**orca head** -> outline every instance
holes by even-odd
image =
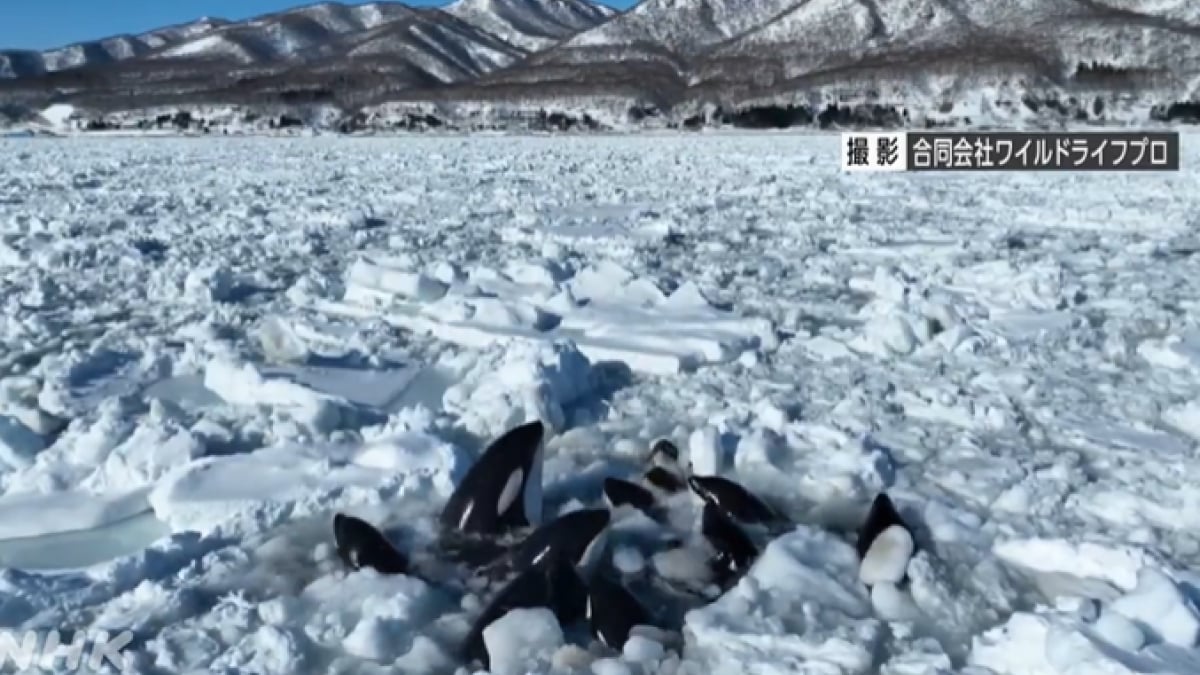
[[[645,472],[644,477],[650,484],[669,494],[673,494],[678,492],[684,488],[685,484],[684,479],[680,477],[678,472],[663,466],[655,466]]]
[[[648,458],[652,463],[659,465],[664,465],[677,466],[680,458],[680,452],[677,446],[671,441],[665,438],[661,438],[653,442],[651,446]]]
[[[544,568],[549,605],[562,626],[566,626],[582,618],[586,609],[588,587],[576,565],[559,551],[542,562],[539,567]]]
[[[560,557],[570,563],[583,569],[588,576],[599,561],[605,549],[607,529],[611,521],[611,512],[607,509],[578,509],[562,515],[536,529],[519,544],[512,555],[512,565],[520,571],[530,566],[552,564],[555,557]]]
[[[382,574],[406,574],[409,566],[407,558],[395,548],[379,530],[362,519],[342,513],[336,513],[333,522],[335,548],[343,563],[353,570],[369,567]]]
[[[651,491],[634,483],[613,477],[606,477],[603,483],[603,493],[606,502],[611,509],[616,509],[627,504],[643,512],[649,512],[655,505],[655,497]]]
[[[899,584],[907,575],[908,562],[916,552],[916,543],[911,528],[904,520],[887,494],[882,492],[876,496],[865,520],[858,533],[856,551],[860,560],[859,577],[864,584],[871,586],[882,583]]]
[[[688,485],[705,503],[713,505],[732,518],[747,523],[764,523],[776,521],[780,518],[773,509],[743,486],[735,481],[719,476],[699,476],[693,475],[688,477]]]
[[[621,650],[626,642],[633,627],[650,623],[649,614],[642,604],[621,584],[610,579],[605,574],[598,574],[591,582],[588,588],[585,613],[592,635],[610,649]]]
[[[540,523],[542,515],[542,478],[545,426],[537,420],[510,429],[491,443],[467,472],[443,508],[440,518],[443,527],[469,534],[501,534],[512,529]]]
[[[892,526],[899,526],[907,530],[912,534],[911,530],[898,511],[890,497],[886,492],[880,492],[874,499],[866,517],[858,531],[856,545],[856,551],[860,560],[864,558],[873,543],[879,535]]]
[[[691,475],[687,477],[687,484],[691,490],[707,504],[711,504],[727,513],[731,511],[729,503],[733,501],[733,497],[724,485],[719,477]]]
[[[908,564],[915,551],[914,539],[907,529],[901,525],[892,525],[879,534],[874,540],[861,560],[859,568],[859,578],[861,582],[870,587],[880,584],[900,584],[907,575]]]
[[[646,461],[651,465],[644,473],[644,478],[653,486],[669,494],[673,494],[685,488],[684,478],[688,472],[679,464],[680,453],[679,448],[672,442],[664,437],[652,442]]]
[[[587,599],[587,587],[565,555],[559,550],[555,550],[537,563],[526,567],[498,591],[476,619],[462,645],[460,652],[468,661],[479,660],[487,670],[490,666],[490,660],[482,634],[487,627],[513,609],[544,607],[553,611],[560,624],[566,626],[584,616]]]
[[[462,645],[461,654],[467,661],[476,660],[480,661],[486,669],[490,667],[490,661],[483,635],[485,629],[513,609],[544,607],[549,606],[550,599],[545,570],[537,566],[531,566],[520,573],[500,589],[484,608],[473,624]]]
[[[597,527],[597,523],[593,523],[590,527],[584,528],[584,532],[594,532],[589,542],[577,562],[577,567],[585,578],[592,578],[603,561],[608,551],[608,544],[610,531],[608,525],[611,520],[611,513],[606,509],[602,512],[607,515],[602,526]]]
[[[746,571],[757,557],[759,552],[757,547],[743,529],[712,503],[706,502],[703,508],[701,530],[702,534],[716,551],[716,562],[729,574],[739,574]]]

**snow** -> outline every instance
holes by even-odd
[[[641,3],[628,12],[591,30],[582,33],[565,42],[566,46],[589,46],[611,44],[633,44],[639,41],[661,41],[686,53],[741,35],[756,26],[782,14],[788,9],[798,4],[793,0],[760,0],[750,3],[734,0],[703,0],[699,2],[680,2],[676,0],[653,0]],[[704,14],[705,20],[697,22],[691,14]]]
[[[338,428],[342,421],[340,406],[344,404],[336,398],[316,392],[306,386],[281,378],[266,378],[250,363],[236,364],[225,359],[217,358],[207,364],[204,373],[204,386],[229,404],[247,406],[267,405],[277,410],[285,410],[300,424],[323,431],[330,431]]]
[[[634,672],[629,665],[619,659],[609,658],[602,658],[593,662],[591,668],[592,675],[633,675]]]
[[[421,12],[397,3],[379,3],[350,7],[333,3],[321,3],[257,17],[190,36],[182,36],[165,49],[151,53],[147,58],[162,60],[186,60],[200,57],[234,59],[244,64],[295,63],[314,53],[337,53],[341,62],[356,70],[353,61],[364,58],[388,57],[397,67],[404,65],[445,82],[474,78],[508,64],[527,54],[523,49],[442,12]]]
[[[623,646],[622,651],[626,661],[634,663],[642,663],[655,664],[662,660],[664,649],[662,644],[642,636],[634,634],[630,636]]]
[[[1196,647],[1200,620],[1200,614],[1178,586],[1160,570],[1150,567],[1140,570],[1137,585],[1131,593],[1119,598],[1110,605],[1109,609],[1144,627],[1154,640],[1187,648]]]
[[[13,417],[5,415],[0,415],[0,461],[7,469],[19,469],[30,465],[37,453],[44,449],[44,442],[42,438],[19,420]]]
[[[372,488],[392,481],[400,490],[421,489],[449,497],[455,477],[464,470],[462,458],[452,446],[423,435],[411,432],[394,438],[376,441],[351,453],[340,452],[336,449],[304,446],[266,448],[245,454],[203,458],[181,466],[158,482],[148,498],[157,516],[178,531],[209,531],[230,520],[232,514],[313,499],[320,500],[323,495],[353,487]]]
[[[445,6],[444,11],[523,49],[535,51],[547,48],[567,37],[598,25],[615,13],[610,7],[584,0],[458,0]]]
[[[28,51],[0,54],[0,77],[21,77],[82,67],[104,67],[113,63],[140,56],[151,50],[170,45],[213,30],[226,22],[220,19],[202,18],[190,23],[162,28],[135,36],[123,35],[73,44],[40,52]],[[24,62],[23,67],[11,68],[9,54],[18,54]]]
[[[1183,404],[1173,406],[1164,410],[1162,416],[1163,421],[1196,440],[1200,442],[1200,399]]]
[[[703,661],[710,661],[714,672],[810,673],[831,672],[870,672],[873,644],[883,639],[884,625],[872,617],[866,591],[855,582],[857,562],[852,546],[828,534],[802,526],[795,531],[772,541],[740,584],[711,605],[688,613],[684,629],[689,636],[688,650]]]
[[[680,595],[659,635],[638,631],[618,652],[589,644],[584,624],[560,625],[546,610],[518,610],[487,629],[496,673],[734,673],[1043,675],[1200,671],[1198,428],[1200,389],[1200,283],[1181,239],[1193,233],[1198,194],[1196,135],[1184,133],[1180,174],[851,175],[838,172],[839,139],[818,135],[725,133],[620,137],[213,138],[0,140],[0,152],[20,160],[0,181],[0,572],[0,623],[7,628],[134,629],[138,672],[470,672],[457,648],[494,588],[464,590],[444,582],[433,519],[480,449],[506,428],[536,417],[548,425],[542,481],[546,515],[594,504],[605,476],[637,480],[652,442],[668,437],[695,471],[734,479],[790,515],[791,531],[753,534],[761,554],[744,577],[719,596]],[[622,511],[611,527],[608,560],[641,600],[656,593],[650,581],[689,586],[711,582],[706,549],[694,547],[696,500],[684,493],[660,499],[666,519]],[[853,537],[874,496],[885,489],[912,526],[916,553],[862,582]],[[345,571],[331,548],[334,512],[366,518],[415,561],[413,576]]]
[[[59,533],[93,529],[129,518],[147,510],[147,489],[138,489],[124,494],[97,495],[81,491],[66,491],[47,493],[36,493],[12,491],[0,498],[0,512],[3,516],[3,521],[0,525],[0,540],[36,537]]]
[[[41,111],[40,118],[46,122],[51,128],[60,129],[65,129],[70,119],[76,112],[75,106],[68,104],[54,104]]]
[[[1068,610],[1048,611],[1036,614],[1021,612],[1012,616],[1005,625],[979,637],[972,653],[972,662],[1003,675],[1021,673],[1070,673],[1191,673],[1200,667],[1195,648],[1197,612],[1193,601],[1183,597],[1180,587],[1158,570],[1148,567],[1142,574],[1142,581],[1134,591],[1099,609],[1099,617],[1082,619]],[[1025,650],[1013,650],[1013,643],[1025,645]]]
[[[350,316],[362,315],[365,305],[394,326],[426,333],[473,348],[510,340],[543,342],[568,338],[583,354],[595,361],[621,360],[639,372],[668,373],[691,368],[703,363],[728,361],[773,339],[768,323],[715,308],[689,284],[668,295],[648,279],[641,279],[613,262],[586,267],[569,277],[551,261],[514,261],[504,270],[478,265],[468,271],[465,279],[448,284],[433,277],[434,270],[404,270],[401,262],[359,260],[347,271],[344,296],[338,301],[317,300],[317,308]],[[431,269],[443,261],[427,261]]]
[[[1200,333],[1193,332],[1186,335],[1171,335],[1161,339],[1148,339],[1138,345],[1138,353],[1152,364],[1171,369],[1200,370]]]
[[[709,426],[694,431],[689,438],[687,459],[692,473],[699,476],[711,476],[719,474],[723,468],[723,456],[724,452],[719,433],[715,427]]]
[[[546,667],[546,656],[553,654],[564,643],[564,634],[553,612],[546,608],[511,610],[484,630],[483,636],[491,664],[490,672],[494,675],[524,675],[530,672],[538,672]]]
[[[162,59],[173,58],[181,58],[201,56],[231,56],[244,63],[252,63],[255,59],[253,54],[238,42],[219,32],[180,43],[176,45],[155,53],[150,58]]]

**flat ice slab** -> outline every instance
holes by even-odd
[[[411,262],[359,259],[347,273],[345,297],[339,302],[320,302],[317,307],[331,313],[351,315],[378,311],[388,323],[466,346],[481,347],[509,339],[540,340],[570,339],[593,361],[622,361],[638,372],[670,373],[708,363],[724,363],[746,351],[761,348],[775,340],[771,323],[715,308],[693,283],[686,283],[667,295],[648,279],[639,278],[613,262],[583,269],[573,277],[559,278],[542,264],[530,263],[499,270],[480,266],[459,283],[426,293],[408,285],[408,278],[425,273],[410,270]]]
[[[122,494],[106,495],[78,491],[42,493],[11,493],[0,498],[0,540],[32,537],[92,529],[118,522],[147,511],[149,507],[147,497],[150,489],[144,488]]]

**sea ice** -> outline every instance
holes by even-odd
[[[672,437],[697,471],[735,472],[753,493],[776,496],[798,527],[785,533],[753,532],[761,554],[746,575],[717,597],[692,495],[655,493],[663,522],[632,512],[612,524],[613,564],[643,601],[659,603],[672,624],[612,655],[588,643],[584,625],[559,626],[544,612],[505,625],[534,650],[522,656],[493,630],[498,668],[593,675],[860,675],[1077,675],[1200,672],[1195,594],[1200,510],[1195,404],[1200,365],[1195,318],[1200,285],[1185,248],[1198,209],[1195,134],[1182,134],[1182,171],[1157,175],[1041,173],[864,176],[838,171],[839,136],[722,133],[573,137],[415,135],[393,138],[0,139],[0,152],[21,167],[0,177],[0,557],[0,624],[13,629],[134,629],[137,668],[149,672],[440,674],[463,668],[457,643],[494,588],[459,590],[462,571],[442,558],[434,519],[476,449],[516,423],[537,417],[549,424],[542,489],[548,514],[595,505],[605,476],[642,480],[648,445]],[[882,489],[902,496],[930,544],[903,564],[861,567],[851,542],[869,501]],[[332,548],[330,521],[339,510],[369,519],[415,562],[413,577],[347,571]]]
[[[563,631],[553,613],[547,608],[514,609],[485,628],[483,635],[491,666],[490,671],[496,675],[523,675],[528,672],[536,671],[539,664],[544,664],[563,643]]]

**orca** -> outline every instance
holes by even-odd
[[[610,508],[615,509],[624,505],[629,505],[651,516],[655,506],[655,496],[650,490],[631,482],[608,476],[603,483],[603,495]]]
[[[685,477],[686,473],[679,463],[680,452],[677,446],[668,439],[662,438],[652,444],[647,460],[652,466],[643,474],[646,481],[655,487],[669,494],[677,493],[686,487]]]
[[[506,533],[514,529],[537,524],[542,513],[542,491],[541,480],[544,450],[545,425],[540,421],[533,421],[511,429],[492,442],[470,468],[447,502],[440,516],[442,526],[452,531],[476,535],[494,535]]]
[[[409,565],[407,558],[394,547],[379,530],[362,519],[341,513],[336,513],[333,522],[335,548],[342,561],[354,571],[368,566],[381,574],[407,574]]]
[[[561,556],[584,572],[587,577],[600,561],[605,549],[607,530],[611,520],[611,512],[607,509],[580,509],[564,514],[534,530],[505,557],[510,568],[520,571],[540,563],[549,556]]]
[[[512,543],[507,537],[484,537],[442,532],[437,539],[437,553],[447,560],[463,564],[470,568],[478,570],[498,564],[511,549]]]
[[[587,593],[587,582],[581,577],[579,568],[560,551],[545,557],[542,565],[545,572],[546,591],[550,599],[550,607],[562,626],[566,626],[584,617],[586,611]]]
[[[544,607],[552,611],[563,627],[585,616],[587,601],[587,586],[566,556],[558,550],[540,559],[538,563],[527,567],[498,591],[474,622],[459,651],[466,661],[480,661],[485,669],[490,668],[490,660],[483,637],[484,629],[513,609]]]
[[[875,498],[865,520],[859,530],[856,545],[856,551],[860,560],[859,578],[867,587],[881,583],[901,583],[907,575],[907,564],[916,551],[915,539],[911,529],[901,516],[886,492],[881,492]]]
[[[650,625],[649,613],[630,591],[616,581],[610,579],[604,574],[597,574],[590,582],[587,594],[586,615],[592,635],[610,649],[621,650],[628,638],[632,628],[639,625]]]
[[[669,494],[673,494],[682,490],[685,485],[685,481],[676,473],[662,466],[656,466],[646,471],[644,476],[649,483]]]
[[[672,442],[664,437],[654,442],[651,446],[649,457],[650,461],[657,463],[665,461],[674,464],[678,463],[680,456],[680,452],[677,446]]]
[[[694,492],[706,502],[718,508],[728,516],[743,523],[758,524],[778,523],[787,521],[782,515],[753,494],[742,485],[732,480],[718,476],[693,476],[688,477],[688,484]]]
[[[702,513],[701,533],[717,552],[710,562],[710,567],[717,575],[723,586],[731,578],[747,571],[759,553],[758,548],[744,531],[720,509],[706,501]]]

